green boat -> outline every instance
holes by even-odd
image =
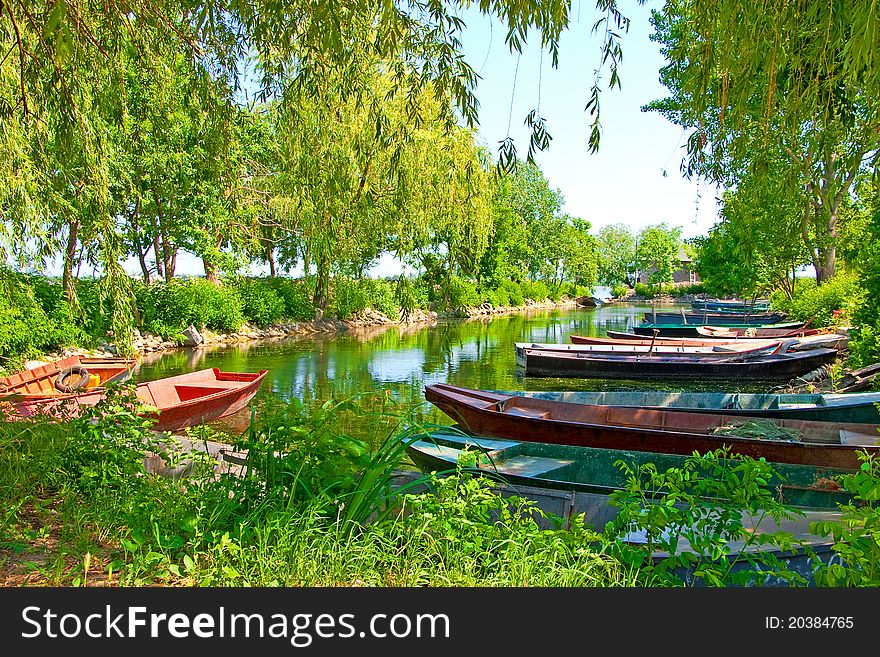
[[[705,325],[673,323],[659,323],[643,322],[640,324],[632,327],[632,333],[642,336],[652,337],[656,333],[657,337],[705,337],[705,333],[699,331],[701,327],[705,329]],[[720,328],[727,329],[796,329],[805,327],[803,322],[783,322],[772,324],[760,325],[744,323],[725,324]]]
[[[613,392],[591,391],[496,391],[503,394],[518,395],[548,400],[585,404],[657,409],[785,419],[793,419],[843,423],[880,424],[880,392],[799,394],[683,392],[655,391],[617,391]]]
[[[407,451],[414,464],[425,472],[454,470],[459,462],[468,469],[512,485],[607,495],[626,486],[626,476],[615,463],[622,460],[634,467],[647,463],[654,463],[660,471],[683,466],[688,457],[682,455],[581,447],[566,445],[507,440],[475,436],[455,426],[428,432],[407,446]],[[772,463],[780,478],[769,483],[778,491],[778,499],[788,506],[816,510],[837,510],[839,504],[851,502],[849,494],[841,491],[832,478],[850,470],[781,463]]]

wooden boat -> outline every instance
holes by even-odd
[[[735,354],[743,357],[782,350],[797,341],[793,339],[786,343],[778,340],[756,341],[725,344],[711,344],[706,346],[660,345],[635,345],[626,343],[607,345],[550,343],[514,343],[517,366],[528,367],[528,354],[539,352],[554,354],[575,354],[579,356],[627,355],[632,356],[661,356],[678,359],[711,358],[729,357]]]
[[[602,337],[594,336],[584,336],[572,334],[569,338],[572,344],[590,345],[604,345],[613,346],[629,344],[643,346],[676,346],[707,347],[736,342],[736,338],[661,338],[651,338],[630,334],[631,338]]]
[[[819,348],[793,352],[760,353],[692,354],[685,357],[661,354],[589,353],[573,351],[554,351],[527,348],[517,351],[517,367],[526,377],[548,377],[618,379],[693,379],[769,381],[787,381],[834,361],[838,353],[836,349]]]
[[[655,336],[655,329],[657,337],[707,337],[706,330],[716,335],[720,333],[733,333],[725,329],[735,329],[740,330],[744,333],[750,329],[754,331],[772,329],[798,332],[797,331],[804,328],[804,322],[786,322],[769,325],[759,326],[741,324],[721,326],[705,325],[688,325],[679,323],[667,324],[645,322],[632,327],[632,333],[642,336]],[[763,337],[776,337],[767,335]]]
[[[137,400],[157,410],[144,412],[144,416],[157,419],[152,429],[159,431],[171,431],[208,422],[233,413],[245,407],[256,393],[268,371],[263,369],[258,373],[243,373],[223,372],[216,368],[211,368],[176,376],[139,383],[135,388]],[[105,391],[95,391],[82,394],[46,399],[18,402],[15,407],[19,414],[26,417],[41,414],[64,418],[76,416],[83,407],[97,404],[105,395]]]
[[[688,313],[683,311],[679,313],[673,312],[650,312],[644,314],[644,321],[654,323],[663,324],[711,325],[718,326],[735,325],[756,326],[780,323],[786,320],[787,314],[782,312],[766,313],[760,313],[749,315],[743,315],[732,313]]]
[[[691,309],[696,311],[742,313],[767,312],[770,307],[770,300],[764,300],[746,301],[734,300],[707,299],[705,300],[695,300],[691,302]]]
[[[639,391],[497,391],[501,394],[518,395],[561,402],[640,408],[762,417],[844,423],[880,424],[880,392],[795,394]]]
[[[627,478],[617,463],[622,461],[634,469],[646,463],[653,463],[660,472],[684,466],[688,456],[656,452],[636,451],[499,439],[475,435],[452,427],[427,432],[407,445],[407,453],[415,465],[425,472],[441,472],[453,470],[460,464],[469,470],[514,485],[606,495],[626,487]],[[851,472],[847,469],[783,463],[773,463],[774,468],[780,476],[767,483],[778,491],[778,501],[791,506],[819,509],[837,509],[838,505],[852,501],[852,497],[834,483],[833,477]]]
[[[657,329],[657,338],[667,340],[704,340],[708,339],[739,340],[770,339],[798,337],[821,334],[825,329],[800,327],[790,328],[780,328],[776,327],[760,327],[744,328],[705,326],[684,327],[689,335],[683,336],[668,335],[664,330]],[[622,340],[643,340],[655,337],[651,329],[643,330],[639,327],[641,332],[630,332],[606,330],[607,338]],[[680,328],[679,324],[674,328]]]
[[[85,392],[94,390],[112,382],[118,382],[129,378],[138,360],[122,358],[91,358],[80,356],[70,356],[0,379],[0,399],[13,397],[25,400],[58,397],[77,392]]]
[[[471,433],[510,440],[670,454],[689,455],[695,452],[706,453],[726,446],[734,453],[775,462],[855,470],[860,467],[859,450],[880,454],[880,427],[876,424],[835,424],[797,420],[759,418],[778,430],[793,429],[799,433],[799,442],[712,433],[722,427],[740,428],[740,434],[746,434],[744,423],[756,419],[745,416],[648,409],[636,409],[612,406],[576,404],[475,390],[443,384],[434,384],[425,387],[425,398]]]
[[[570,342],[575,345],[602,345],[614,348],[632,345],[643,347],[654,347],[653,352],[659,347],[706,347],[749,344],[758,344],[763,341],[778,344],[785,340],[781,338],[749,339],[735,337],[727,338],[717,338],[707,337],[698,339],[692,338],[650,338],[633,334],[631,338],[624,339],[620,338],[570,335]],[[834,333],[817,333],[806,336],[800,336],[788,339],[794,341],[788,346],[788,350],[796,351],[820,347],[831,348],[840,350],[848,345],[849,337]]]

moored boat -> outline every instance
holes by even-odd
[[[742,313],[767,312],[770,308],[770,301],[765,299],[752,301],[709,299],[703,300],[695,300],[691,302],[691,310],[698,311]]]
[[[525,377],[599,378],[628,379],[692,379],[770,381],[788,381],[834,361],[838,353],[836,349],[818,348],[800,351],[779,351],[772,353],[727,353],[676,355],[662,354],[592,353],[586,352],[523,348],[517,350],[517,367]]]
[[[137,364],[137,360],[124,358],[93,358],[81,356],[70,356],[34,367],[0,379],[0,399],[13,397],[17,400],[39,399],[57,397],[79,392],[88,392],[104,386],[110,383],[122,381],[130,377]]]
[[[701,359],[724,358],[736,355],[743,357],[768,353],[791,346],[778,340],[715,344],[703,346],[671,345],[635,345],[626,343],[607,345],[552,343],[514,343],[517,366],[528,368],[529,358],[539,352],[552,355],[559,354],[570,354],[587,357],[593,355],[600,357],[607,355],[642,356],[661,356],[676,359]]]
[[[731,327],[703,326],[683,327],[687,335],[672,335],[658,327],[656,337],[660,339],[691,340],[714,339],[737,340],[772,339],[778,338],[801,337],[820,334],[826,329],[812,328],[806,328],[802,325],[792,327],[787,324],[781,327],[777,325],[770,327]],[[654,336],[654,331],[649,328],[636,327],[639,331],[634,328],[632,332],[609,330],[605,331],[609,339],[643,340]],[[679,325],[674,325],[674,329],[683,328]]]
[[[645,322],[661,324],[713,325],[717,326],[736,325],[758,326],[783,322],[788,318],[787,314],[782,312],[747,314],[725,313],[703,313],[685,312],[651,312],[645,313],[643,318]]]
[[[617,462],[622,462],[634,469],[651,462],[659,472],[684,466],[688,456],[655,452],[621,450],[501,439],[475,435],[453,427],[429,431],[407,444],[407,453],[416,466],[425,472],[455,470],[458,465],[508,484],[605,495],[626,487],[627,477]],[[768,486],[778,491],[778,501],[793,506],[817,509],[837,509],[839,504],[851,502],[851,496],[835,485],[833,477],[851,472],[847,469],[781,463],[772,463],[779,476],[768,482]]]
[[[880,392],[799,394],[647,391],[496,391],[502,394],[518,395],[561,402],[679,411],[818,421],[836,423],[880,424]]]
[[[576,404],[475,390],[443,384],[434,384],[425,387],[425,398],[471,433],[510,440],[685,455],[709,452],[726,446],[734,453],[775,462],[829,467],[855,470],[860,466],[859,452],[880,453],[880,427],[876,424],[834,424],[801,420],[757,418],[770,426],[781,435],[797,434],[797,440],[769,439],[751,437],[748,423],[757,419],[744,416]]]
[[[153,417],[156,421],[152,428],[158,431],[171,431],[208,422],[233,413],[245,407],[254,396],[267,374],[267,369],[256,373],[224,372],[215,367],[189,373],[140,383],[135,386],[135,393],[138,400],[152,409],[144,412],[144,417]],[[13,404],[18,413],[24,417],[42,414],[61,418],[77,416],[84,406],[94,406],[105,397],[106,391],[95,391],[86,393],[46,399],[29,400]]]
[[[707,337],[707,331],[713,334],[725,333],[729,335],[742,331],[744,335],[750,332],[766,331],[769,329],[793,332],[795,336],[805,326],[803,322],[783,322],[770,325],[759,326],[742,324],[718,326],[712,325],[692,325],[677,323],[669,324],[645,322],[632,327],[632,333],[642,336],[675,337]],[[772,337],[766,335],[762,337]]]

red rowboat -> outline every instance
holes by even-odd
[[[704,453],[728,446],[733,453],[776,462],[853,469],[860,467],[859,450],[880,455],[880,424],[843,424],[797,420],[769,420],[778,427],[796,429],[801,441],[773,440],[737,435],[720,435],[711,432],[721,426],[740,426],[746,421],[759,419],[739,416],[569,403],[468,389],[444,384],[436,384],[425,387],[425,398],[473,434],[514,440],[622,450],[688,455],[696,451]]]
[[[143,413],[148,417],[156,417],[156,422],[151,428],[160,431],[172,431],[214,420],[233,413],[245,407],[253,397],[267,374],[267,370],[262,370],[258,373],[243,373],[221,372],[216,367],[176,376],[140,383],[135,388],[136,396],[141,403],[154,407],[157,411]],[[56,417],[75,417],[82,406],[94,405],[104,398],[104,390],[49,399],[23,401],[16,404],[17,411],[23,416],[46,414]]]
[[[58,397],[76,393],[92,391],[109,383],[127,379],[138,362],[134,359],[118,358],[90,358],[79,356],[70,356],[29,370],[25,370],[4,378],[0,378],[0,399],[11,396],[25,400]]]

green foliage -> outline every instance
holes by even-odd
[[[620,223],[601,227],[597,238],[598,260],[598,279],[599,283],[610,286],[621,285],[631,282],[636,268],[636,237],[630,227],[625,224]]]
[[[19,276],[0,270],[0,359],[14,361],[24,357],[34,357],[63,346],[91,343],[90,337],[73,322],[70,309],[61,295],[59,286],[39,277]],[[0,361],[0,367],[5,366],[4,362]]]
[[[681,227],[669,227],[664,223],[648,226],[639,232],[635,252],[635,265],[643,271],[652,271],[648,279],[651,284],[671,282],[673,273],[678,267],[677,255],[681,246]]]
[[[543,280],[537,280],[533,281],[523,281],[521,284],[522,293],[524,298],[539,302],[546,300],[551,297],[551,290]]]
[[[315,308],[311,298],[313,292],[305,281],[279,277],[266,279],[266,284],[270,286],[284,302],[284,308],[283,317],[299,321],[314,319],[315,315]]]
[[[845,475],[840,478],[843,489],[853,495],[853,502],[840,507],[844,518],[839,522],[830,521],[811,523],[811,531],[820,536],[833,537],[834,551],[839,560],[820,564],[815,575],[818,584],[828,586],[880,586],[880,496],[880,460],[865,451],[860,456],[862,463],[859,470],[852,474]]]
[[[228,332],[237,330],[244,323],[245,319],[242,309],[242,300],[235,288],[228,285],[216,285],[203,279],[175,280],[170,283],[145,286],[138,290],[138,306],[141,312],[143,329],[165,337],[172,337],[179,334],[191,324],[198,328],[209,328],[220,331]]]
[[[268,326],[285,316],[287,310],[285,300],[278,293],[269,278],[250,278],[240,277],[226,282],[236,290],[242,305],[242,313],[245,320],[259,326]]]
[[[814,279],[801,278],[796,281],[792,298],[788,299],[786,295],[778,291],[771,295],[771,303],[773,307],[786,312],[794,319],[802,321],[812,320],[811,326],[818,327],[841,325],[851,320],[854,311],[862,301],[864,294],[859,278],[851,274],[841,273],[818,287]]]
[[[699,582],[711,586],[762,584],[769,578],[793,584],[805,584],[804,578],[773,553],[774,549],[791,549],[794,537],[784,532],[762,532],[762,523],[796,517],[800,513],[780,503],[770,483],[777,476],[770,463],[745,457],[735,457],[723,449],[703,455],[695,454],[681,467],[661,472],[652,464],[645,464],[636,469],[623,462],[617,463],[627,475],[627,488],[611,494],[612,503],[619,508],[618,514],[605,528],[602,539],[607,553],[638,572],[641,583],[677,586]],[[633,544],[625,539],[634,532],[644,535],[645,545]],[[752,528],[743,524],[746,515],[756,520]],[[730,543],[742,541],[742,548],[733,553]],[[658,559],[651,557],[656,550],[669,554]]]
[[[611,294],[613,298],[619,298],[623,297],[628,293],[629,287],[625,284],[620,283],[612,286],[611,290]]]
[[[365,279],[351,279],[343,277],[338,277],[333,280],[333,302],[331,308],[332,312],[340,319],[346,319],[367,308],[378,310],[393,320],[399,318],[400,310],[396,297],[396,288],[395,283],[385,280]]]

